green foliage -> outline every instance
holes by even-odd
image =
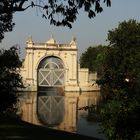
[[[17,52],[17,48],[16,47],[12,47],[8,50],[0,50],[0,115],[2,115],[9,112],[13,112],[17,110],[16,106],[18,99],[18,95],[17,91],[19,87],[20,88],[23,87],[22,82],[21,76],[20,76],[19,72],[19,68],[21,65],[21,60],[20,62],[19,57]]]
[[[103,65],[104,61],[107,51],[109,48],[106,46],[99,45],[97,46],[90,47],[83,53],[82,54],[80,58],[80,63],[81,67],[85,68],[89,68],[89,71],[93,72],[94,71],[95,71],[99,74],[97,75],[101,75],[103,71]]]
[[[72,28],[72,24],[77,18],[78,13],[79,15],[79,10],[83,8],[84,10],[87,14],[89,18],[93,18],[95,17],[97,13],[99,13],[103,11],[102,5],[100,0],[67,0],[63,1],[55,0],[38,0],[34,1],[26,0],[0,0],[0,40],[3,39],[4,35],[4,32],[11,31],[13,27],[14,23],[12,21],[13,14],[16,12],[19,12],[27,10],[29,8],[39,8],[40,13],[42,14],[42,18],[44,18],[50,21],[50,24],[52,24],[56,26],[66,26],[70,28]],[[105,2],[107,6],[111,6],[111,0],[104,0],[104,4]]]
[[[12,14],[14,13],[10,12],[10,14],[8,11],[4,13],[2,12],[1,12],[3,4],[2,6],[2,4],[0,0],[0,43],[1,41],[4,37],[4,33],[9,31],[13,31],[12,30],[14,26],[14,23],[12,21],[13,15]]]
[[[139,136],[138,132],[140,132],[140,76],[140,23],[138,23],[134,20],[128,20],[118,24],[120,25],[117,28],[111,31],[109,31],[108,38],[110,42],[110,48],[106,57],[104,68],[104,72],[102,78],[98,81],[101,85],[102,94],[106,97],[106,101],[103,107],[101,112],[102,118],[102,129],[104,133],[105,133],[109,140],[138,140]]]

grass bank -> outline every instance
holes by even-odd
[[[41,126],[35,125],[22,121],[18,119],[6,117],[2,117],[1,119],[0,117],[0,139],[5,140],[24,140],[22,139],[28,140],[32,140],[30,139],[37,140],[99,140],[99,139],[91,137],[81,135],[67,132],[63,131],[55,130]]]

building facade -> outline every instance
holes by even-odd
[[[57,43],[57,42],[54,38],[50,38],[47,42],[43,43],[37,43],[32,40],[32,37],[29,37],[26,43],[26,55],[21,69],[21,73],[26,88],[23,90],[30,91],[35,91],[39,90],[43,91],[47,90],[54,91],[57,87],[57,91],[61,92],[61,90],[66,91],[92,91],[99,90],[99,88],[95,81],[96,81],[97,77],[97,73],[89,73],[89,70],[86,68],[80,68],[80,65],[78,64],[77,57],[77,50],[76,39],[74,38],[67,44],[63,44]]]

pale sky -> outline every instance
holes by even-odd
[[[42,16],[39,12],[37,16],[37,13],[35,9],[32,9],[28,10],[25,12],[20,12],[15,14],[13,20],[16,24],[12,32],[5,33],[5,39],[3,39],[1,44],[0,45],[1,48],[3,48],[7,49],[16,44],[19,44],[21,49],[21,57],[23,58],[25,54],[26,41],[29,36],[31,35],[33,39],[34,42],[46,42],[53,34],[53,36],[59,44],[60,43],[69,43],[74,35],[77,39],[78,53],[79,55],[86,50],[89,46],[93,46],[101,44],[103,45],[107,44],[106,40],[108,31],[117,27],[119,22],[121,22],[125,20],[134,19],[136,19],[139,23],[140,21],[140,0],[112,0],[112,6],[107,8],[105,4],[103,5],[104,11],[100,14],[98,14],[95,18],[91,19],[89,19],[86,15],[86,13],[80,12],[76,22],[73,24],[73,28],[71,29],[70,29],[66,27],[56,27],[52,25],[50,25],[48,20],[42,19]]]

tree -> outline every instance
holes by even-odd
[[[31,8],[38,7],[42,14],[42,17],[49,20],[51,25],[52,24],[58,26],[67,26],[71,28],[72,26],[72,24],[76,19],[80,9],[84,8],[85,12],[87,12],[89,18],[91,18],[95,17],[97,13],[99,13],[103,11],[100,0],[67,0],[63,1],[57,0],[47,0],[49,1],[41,0],[31,0],[33,1],[27,0],[0,0],[0,40],[3,39],[4,35],[4,32],[9,31],[11,31],[14,25],[13,21],[12,23],[13,15],[15,12],[19,12],[27,10],[29,8]],[[111,0],[104,0],[104,4],[105,3],[108,5],[106,6],[111,6]]]
[[[12,47],[8,50],[0,50],[0,116],[7,113],[12,112],[16,112],[17,106],[16,107],[18,100],[18,96],[19,96],[17,92],[18,88],[19,88],[23,87],[21,75],[20,77],[19,73],[19,68],[21,65],[21,60],[20,62],[19,57],[17,52],[17,48],[16,47]]]
[[[105,58],[108,48],[107,46],[99,45],[97,46],[89,47],[80,57],[80,66],[84,68],[89,68],[89,71],[94,72],[96,71],[99,77],[100,74],[101,75],[102,75],[103,67],[103,62]]]
[[[14,24],[12,21],[13,16],[12,13],[1,13],[1,7],[2,9],[1,5],[1,1],[0,4],[0,43],[1,41],[4,37],[4,33],[10,31],[12,31]]]
[[[125,21],[119,24],[118,27],[108,32],[108,39],[110,42],[110,48],[106,57],[104,68],[104,73],[102,77],[98,82],[101,86],[101,92],[106,96],[105,105],[104,103],[101,112],[102,118],[102,130],[110,140],[136,140],[140,139],[140,24],[134,20]]]

